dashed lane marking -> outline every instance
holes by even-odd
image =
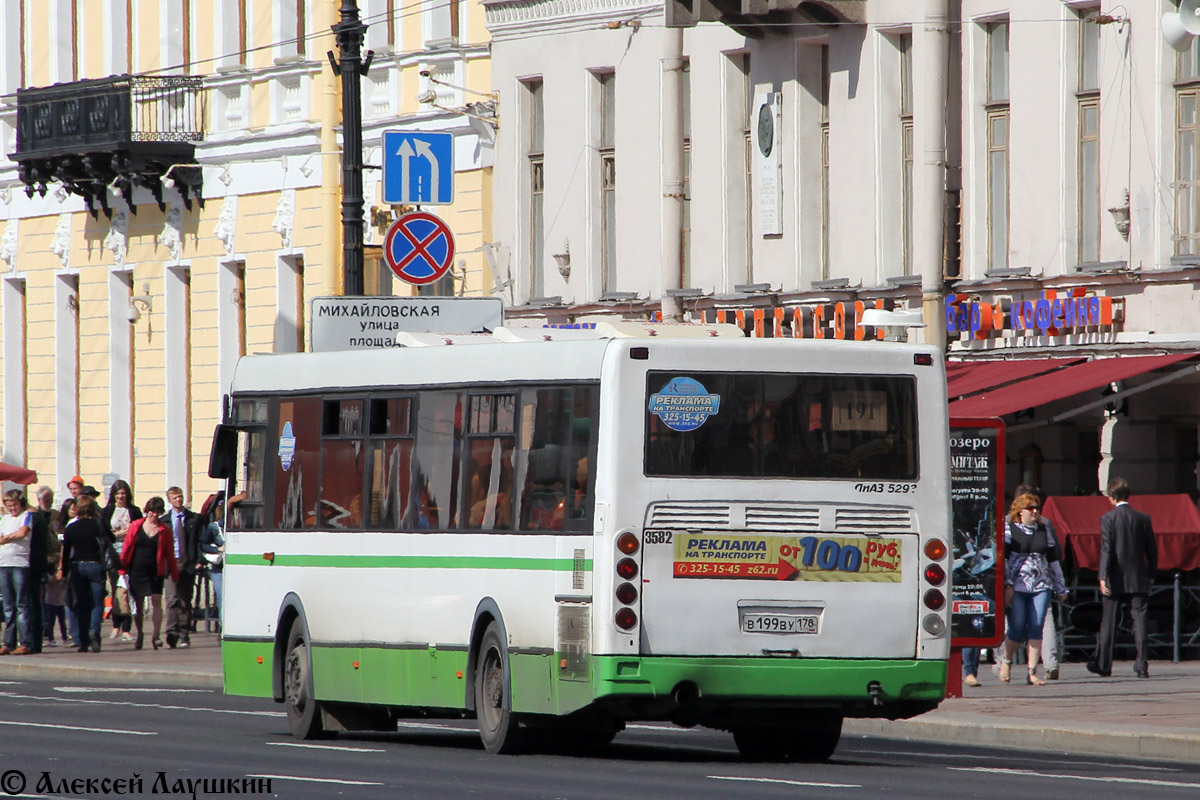
[[[116,729],[98,728],[56,724],[0,720],[0,725],[19,727],[27,727],[77,731],[83,732],[104,733],[147,736],[158,735],[153,731],[140,731],[125,729]]]
[[[344,785],[381,786],[383,783],[365,781],[310,777],[302,776],[293,776],[273,774],[251,774],[246,777],[253,778],[259,778],[273,780],[282,780]]]
[[[265,744],[271,746],[277,746],[292,747],[310,749],[317,749],[347,752],[386,752],[386,750],[381,748],[365,748],[345,746],[311,744],[292,742],[266,742]]]
[[[1057,779],[1126,784],[1146,786],[1200,789],[1200,783],[1168,781],[1152,779],[1128,778],[1112,776],[1086,776],[1080,775],[1048,773],[1029,770],[1022,770],[998,768],[972,767],[948,767],[947,769],[955,771],[963,771]]]
[[[822,782],[802,781],[755,777],[727,776],[710,775],[709,778],[717,780],[751,782],[826,788],[862,788],[861,785]]]

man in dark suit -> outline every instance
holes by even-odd
[[[1136,648],[1135,673],[1139,678],[1148,678],[1146,618],[1149,591],[1157,568],[1157,545],[1149,516],[1133,509],[1127,502],[1131,493],[1127,480],[1117,477],[1109,481],[1107,493],[1114,509],[1101,517],[1101,547],[1099,569],[1099,582],[1102,598],[1102,620],[1094,656],[1087,664],[1087,670],[1103,677],[1111,675],[1113,643],[1119,604],[1123,598],[1129,599]]]
[[[199,558],[199,533],[197,529],[200,519],[191,509],[185,507],[183,493],[179,487],[173,485],[166,492],[170,507],[164,521],[172,528],[176,559],[179,569],[179,581],[174,581],[168,575],[164,588],[164,603],[166,607],[167,627],[166,641],[170,648],[190,646],[190,634],[192,627],[192,599]]]

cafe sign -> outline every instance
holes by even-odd
[[[1030,336],[1055,336],[1093,332],[1116,332],[1124,318],[1122,302],[1111,297],[1090,293],[1081,287],[1063,291],[1046,289],[1035,300],[1008,296],[1000,297],[990,304],[963,294],[949,294],[945,302],[946,333],[952,338],[982,339]]]

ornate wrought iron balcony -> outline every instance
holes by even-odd
[[[110,189],[120,192],[132,212],[137,212],[132,198],[135,185],[147,187],[163,210],[163,181],[169,173],[189,209],[193,197],[202,202],[200,168],[195,165],[194,143],[203,140],[204,101],[202,79],[190,76],[120,76],[19,90],[17,94],[17,144],[11,158],[19,164],[19,175],[30,197],[35,190],[45,195],[48,182],[58,180],[71,192],[84,197],[94,216],[99,208],[109,215],[108,193]]]

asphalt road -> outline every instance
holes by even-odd
[[[549,754],[513,757],[491,757],[482,750],[471,721],[403,723],[397,734],[342,735],[326,742],[298,742],[291,737],[280,707],[265,701],[231,697],[205,689],[113,688],[30,681],[0,681],[0,790],[23,797],[190,796],[217,796],[220,781],[270,780],[270,796],[292,800],[307,798],[570,798],[578,800],[627,796],[711,798],[936,798],[1054,797],[1058,800],[1127,800],[1131,798],[1195,798],[1200,796],[1200,765],[1155,764],[1091,757],[904,742],[847,735],[832,760],[822,765],[742,763],[728,733],[644,725],[630,726],[609,748],[584,755]],[[141,785],[105,783],[100,781],[133,781],[137,775]]]

